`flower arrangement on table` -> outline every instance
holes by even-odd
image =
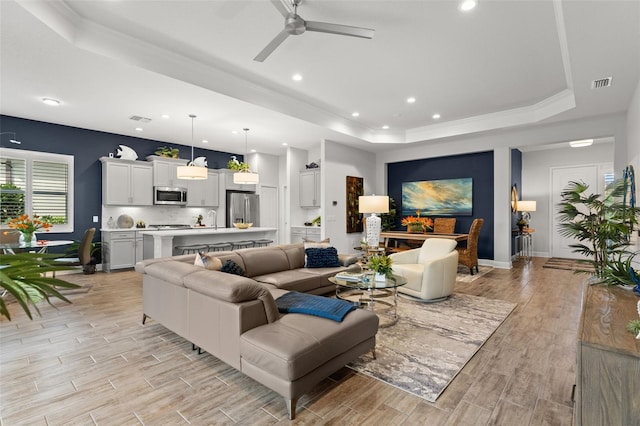
[[[39,218],[41,217],[35,214],[31,220],[28,214],[25,214],[18,217],[11,219],[6,223],[8,227],[18,230],[22,235],[26,243],[31,243],[34,232],[44,229],[47,233],[53,225],[48,220]]]
[[[433,219],[426,217],[420,217],[420,210],[416,210],[416,216],[409,216],[402,219],[401,223],[403,226],[407,226],[407,232],[411,233],[415,233],[426,232],[433,229]]]

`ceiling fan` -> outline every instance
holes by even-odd
[[[328,33],[369,39],[373,38],[375,31],[371,29],[328,23],[312,21],[306,21],[297,14],[297,8],[303,0],[290,0],[293,11],[284,6],[281,0],[271,0],[271,2],[276,8],[285,18],[285,24],[284,28],[254,59],[255,61],[262,62],[290,35],[298,35],[302,34],[306,31],[310,31]]]

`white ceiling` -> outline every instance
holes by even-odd
[[[269,1],[216,0],[8,1],[0,1],[1,41],[0,110],[3,114],[187,145],[191,143],[190,113],[198,116],[195,123],[196,143],[204,148],[242,153],[245,145],[242,128],[249,127],[249,148],[276,155],[285,151],[281,143],[308,150],[324,138],[376,151],[466,134],[626,111],[640,75],[640,1],[480,0],[477,8],[465,14],[457,8],[457,0],[429,1],[305,0],[297,11],[304,19],[375,28],[373,40],[310,32],[289,38],[262,64],[251,59],[283,28],[283,18]],[[613,76],[612,87],[592,90],[591,80]],[[38,101],[45,96],[63,101],[59,107],[47,107]],[[128,119],[132,114],[153,119],[143,126]],[[303,74],[301,83],[290,80],[293,73]],[[418,100],[412,105],[405,101],[410,95]],[[432,119],[434,113],[442,114],[439,120]]]

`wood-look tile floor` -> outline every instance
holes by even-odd
[[[568,271],[542,268],[545,259],[535,259],[529,264],[518,263],[510,270],[496,269],[474,282],[456,285],[456,291],[518,303],[516,309],[464,368],[434,404],[370,378],[343,368],[300,400],[296,421],[287,420],[284,399],[208,354],[197,355],[188,342],[151,320],[141,326],[141,276],[133,271],[65,276],[69,281],[93,285],[89,293],[72,295],[73,304],[56,303],[58,310],[43,304],[42,316],[31,321],[12,303],[13,321],[0,320],[0,425],[172,425],[261,424],[467,425],[569,425],[572,421],[571,389],[575,382],[576,338],[580,309],[583,276]]]

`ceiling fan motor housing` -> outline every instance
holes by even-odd
[[[301,17],[294,13],[290,13],[285,20],[285,28],[286,32],[292,35],[298,35],[302,34],[306,31],[306,27],[305,22]]]

